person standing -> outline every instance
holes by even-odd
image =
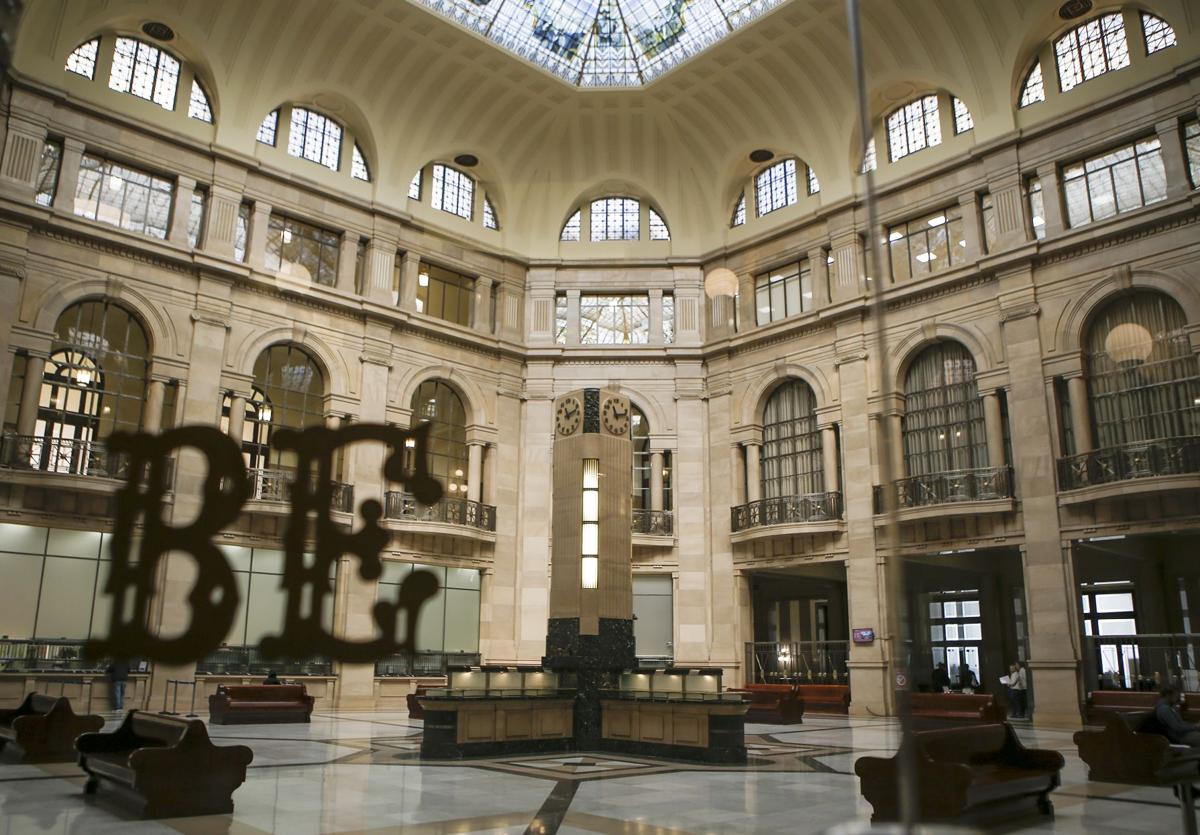
[[[950,679],[945,662],[938,662],[932,675],[932,686],[933,692],[938,693],[948,692],[951,685]]]
[[[1028,705],[1027,698],[1027,676],[1026,671],[1019,661],[1011,665],[1009,678],[1012,701],[1013,714],[1014,718],[1027,718]]]
[[[129,674],[129,664],[123,659],[118,658],[113,660],[106,670],[110,684],[112,710],[121,712],[124,708],[124,693]]]

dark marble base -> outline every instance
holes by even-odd
[[[444,743],[432,742],[426,738],[422,740],[421,751],[421,758],[435,760],[455,760],[471,758],[485,758],[494,759],[519,755],[571,752],[575,750],[571,739],[512,740],[503,742],[455,743]]]
[[[632,620],[600,618],[598,635],[580,635],[578,618],[553,618],[548,621],[546,655],[543,659],[543,665],[548,669],[563,671],[603,670],[618,671],[636,668],[637,662]]]
[[[735,747],[714,747],[704,748],[622,740],[600,739],[597,750],[609,753],[651,757],[683,761],[728,764],[745,764],[747,760],[747,753],[743,740]]]

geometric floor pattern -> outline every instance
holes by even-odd
[[[858,756],[894,754],[899,732],[892,720],[810,716],[800,726],[747,725],[748,765],[734,766],[677,763],[646,757],[594,753],[530,755],[471,761],[431,762],[419,760],[422,723],[401,712],[320,712],[309,725],[210,726],[214,741],[249,745],[256,753],[245,784],[235,793],[233,815],[156,821],[130,821],[116,808],[84,797],[82,772],[73,764],[38,766],[0,763],[0,835],[27,833],[197,833],[316,835],[320,833],[404,833],[410,835],[481,833],[695,835],[702,833],[821,833],[843,822],[868,820],[871,807],[861,800],[852,767]],[[1025,745],[1058,750],[1067,758],[1062,787],[1052,795],[1057,817],[1021,831],[1109,835],[1179,832],[1179,811],[1170,790],[1089,782],[1068,732],[1024,727],[1017,729]]]

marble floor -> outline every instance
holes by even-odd
[[[892,753],[899,738],[893,721],[807,716],[800,726],[747,725],[751,763],[744,767],[691,766],[638,757],[599,755],[542,755],[460,763],[422,763],[417,756],[422,723],[403,712],[318,712],[310,725],[247,725],[209,728],[213,739],[248,744],[256,754],[246,782],[235,794],[233,816],[131,822],[115,807],[83,797],[81,771],[73,764],[39,766],[0,764],[0,835],[27,833],[185,833],[195,835],[214,833],[411,833],[415,835],[442,833],[626,833],[630,835],[764,832],[821,833],[843,822],[868,819],[871,807],[860,799],[852,762],[860,755]],[[1068,733],[1019,728],[1026,745],[1061,750],[1067,761],[1062,787],[1053,795],[1056,819],[1020,831],[1066,833],[1180,832],[1179,811],[1169,790],[1089,782]]]

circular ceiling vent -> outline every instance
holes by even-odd
[[[749,159],[755,163],[764,163],[774,158],[774,153],[767,149],[755,149],[749,155]]]
[[[1093,6],[1092,0],[1068,0],[1060,6],[1058,13],[1060,18],[1064,20],[1070,20],[1086,14],[1092,10]]]
[[[150,21],[144,23],[141,28],[144,33],[150,37],[162,41],[170,41],[174,39],[175,34],[172,28],[166,24],[158,21]]]
[[[461,166],[469,168],[478,165],[478,159],[475,155],[469,154],[460,154],[454,158],[455,163]]]

